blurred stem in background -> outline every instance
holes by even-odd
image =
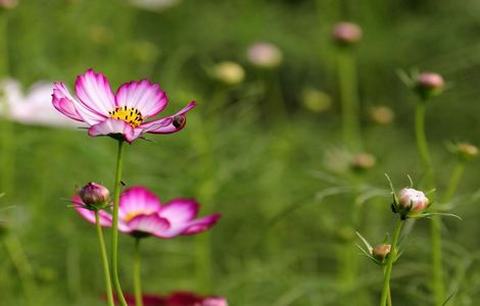
[[[362,146],[360,131],[359,102],[358,94],[357,73],[355,59],[352,50],[344,48],[338,50],[337,55],[337,69],[339,89],[341,103],[342,123],[342,133],[344,144],[351,150],[359,150]]]
[[[97,209],[95,212],[95,220],[97,232],[98,237],[102,263],[104,272],[106,291],[107,301],[109,306],[114,306],[114,303],[112,289],[111,279],[107,253],[106,249],[105,244],[102,228],[100,223],[99,212]]]
[[[391,250],[388,256],[384,275],[384,279],[382,292],[380,302],[380,306],[384,306],[389,305],[387,300],[391,299],[390,284],[390,280],[394,262],[396,259],[398,252],[398,245],[399,239],[404,222],[401,218],[399,218],[395,227],[393,238],[391,245]],[[390,303],[391,305],[391,300]]]
[[[32,306],[36,305],[34,302],[34,295],[36,291],[36,286],[34,278],[33,270],[25,253],[21,243],[19,239],[15,235],[15,233],[8,233],[3,239],[3,240],[7,253],[16,269],[22,284],[23,288],[25,294],[26,304]]]
[[[135,242],[134,260],[133,273],[134,287],[135,305],[138,306],[143,306],[142,288],[141,281],[141,262],[140,245],[141,239],[136,237]]]
[[[114,187],[114,198],[113,209],[112,228],[111,265],[112,273],[112,277],[116,292],[116,295],[122,306],[128,306],[128,305],[124,297],[120,283],[118,269],[118,218],[119,204],[121,188],[121,183],[123,163],[124,140],[118,140],[118,144],[116,164]]]
[[[441,223],[441,218],[437,215],[433,215],[431,218],[431,229],[432,275],[432,282],[431,286],[434,294],[435,305],[440,306],[445,302],[445,289],[443,277],[442,250]],[[427,188],[431,190],[435,189],[435,182],[433,168],[425,131],[425,127],[426,99],[416,102],[415,117],[415,131],[417,147],[425,173],[424,181]],[[433,201],[434,193],[430,196],[432,203]]]
[[[261,72],[261,78],[263,82],[265,92],[264,93],[264,98],[263,115],[267,116],[267,120],[271,119],[281,121],[287,120],[287,115],[288,113],[285,100],[284,100],[279,72],[277,69],[262,69]],[[268,116],[272,116],[274,118],[268,118]]]
[[[0,127],[2,135],[1,144],[2,145],[1,150],[1,185],[2,191],[9,199],[13,191],[14,185],[14,151],[15,143],[12,134],[13,124],[9,119],[9,107],[6,92],[0,92],[1,106],[1,113],[2,117],[0,121]],[[0,8],[0,79],[8,77],[9,71],[9,63],[7,39],[8,37],[8,12]]]

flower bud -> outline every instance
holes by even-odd
[[[420,97],[425,100],[433,96],[439,95],[443,91],[445,84],[444,80],[442,76],[436,73],[426,72],[422,72],[417,78],[415,82],[415,88]]]
[[[222,82],[227,85],[235,85],[239,84],[244,81],[245,76],[245,72],[243,68],[238,64],[234,62],[226,61],[220,63],[215,66],[213,72],[213,76],[218,80]]]
[[[324,92],[313,88],[308,88],[303,91],[302,96],[302,100],[304,107],[310,111],[317,113],[323,112],[327,110],[331,107],[332,102],[330,96]]]
[[[379,244],[372,249],[372,256],[378,260],[383,261],[390,252],[391,250],[391,245],[389,244]]]
[[[471,160],[477,157],[479,153],[478,147],[469,143],[458,143],[456,146],[456,152],[460,159],[464,160],[466,161]]]
[[[401,209],[406,212],[413,212],[417,213],[427,208],[429,203],[429,200],[422,191],[418,191],[412,188],[405,188],[400,191],[398,204]]]
[[[370,119],[375,123],[381,125],[388,125],[392,123],[395,115],[392,109],[386,106],[375,106],[370,109],[369,114]]]
[[[332,37],[335,42],[339,45],[344,46],[348,46],[353,45],[357,43],[361,40],[362,36],[362,29],[357,24],[349,22],[338,22],[334,27],[332,33]]]
[[[225,298],[219,297],[208,297],[202,301],[201,306],[228,306],[228,304]]]
[[[351,162],[351,167],[353,170],[360,171],[364,171],[370,169],[375,165],[376,161],[375,157],[372,155],[368,153],[359,153],[354,156]]]
[[[0,0],[0,9],[11,9],[15,8],[18,4],[18,0]]]
[[[281,50],[276,46],[270,43],[266,42],[259,42],[254,44],[248,49],[247,56],[249,61],[254,65],[260,68],[270,69],[278,67],[282,63],[283,57]]]
[[[110,193],[108,189],[102,185],[92,182],[91,182],[86,185],[79,191],[79,195],[83,202],[85,204],[90,207],[99,208],[103,207],[107,205],[110,199]]]

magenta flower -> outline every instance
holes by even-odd
[[[228,306],[227,300],[223,297],[215,296],[201,296],[191,292],[183,291],[179,291],[171,293],[167,296],[164,296],[152,294],[143,294],[143,300],[144,306]],[[125,298],[128,304],[134,306],[135,304],[135,300],[133,295],[126,293]]]
[[[87,124],[89,136],[102,136],[107,135],[118,139],[125,140],[130,143],[146,133],[159,134],[165,134],[177,132],[185,126],[186,120],[185,114],[197,104],[193,101],[174,115],[148,121],[146,120],[154,117],[166,108],[168,101],[166,94],[158,84],[154,84],[147,80],[134,81],[128,82],[120,86],[114,95],[107,78],[102,74],[89,69],[86,73],[77,77],[75,84],[76,99],[71,95],[64,83],[60,82],[54,83],[52,98],[52,102],[55,108],[64,115],[74,120]]]
[[[162,205],[157,196],[147,189],[137,185],[126,190],[121,194],[119,206],[119,222],[118,227],[120,231],[131,235],[138,238],[153,236],[166,239],[175,237],[181,235],[193,235],[208,230],[217,222],[221,215],[215,214],[196,219],[199,209],[199,204],[193,199],[178,198]],[[78,213],[88,221],[95,224],[95,217],[94,212],[90,210],[77,194],[72,200]],[[99,211],[101,225],[111,227],[112,225],[112,216],[104,210]]]

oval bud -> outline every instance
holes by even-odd
[[[383,261],[390,252],[391,250],[391,245],[389,244],[379,244],[372,249],[372,256],[376,258],[378,260]]]
[[[417,92],[424,100],[434,96],[439,95],[443,91],[445,84],[444,80],[442,76],[436,73],[428,72],[424,72],[417,76],[415,87]]]
[[[479,153],[478,147],[469,143],[458,143],[456,146],[456,152],[461,159],[467,161],[467,160],[471,160],[477,157]]]
[[[354,23],[348,22],[340,22],[335,25],[332,32],[332,37],[335,42],[340,45],[347,46],[352,45],[358,43],[361,39],[363,34],[360,26]]]
[[[399,204],[400,208],[407,212],[419,212],[427,208],[429,203],[429,200],[422,191],[419,191],[412,188],[405,188],[400,191],[399,198]]]
[[[249,48],[247,53],[248,59],[252,64],[260,68],[265,68],[269,69],[278,67],[282,63],[283,55],[280,49],[276,46],[270,43],[266,42],[259,42],[254,44]]]
[[[354,156],[351,162],[351,167],[353,170],[360,171],[364,171],[370,169],[375,165],[376,161],[375,157],[371,154],[367,153],[359,153]]]
[[[79,195],[85,205],[100,208],[105,206],[109,202],[110,198],[110,193],[108,189],[102,185],[92,182],[91,182],[86,185],[79,191]]]
[[[214,66],[213,76],[218,80],[222,82],[227,85],[235,85],[239,84],[244,81],[245,76],[245,72],[243,68],[238,64],[234,62],[226,61],[218,64]]]
[[[329,110],[332,104],[331,97],[326,93],[322,91],[312,88],[306,88],[302,93],[302,100],[304,107],[310,111],[317,113],[319,113]]]
[[[394,119],[395,115],[392,109],[386,106],[376,106],[371,108],[369,112],[369,116],[372,122],[373,122],[380,125],[388,125],[392,123]]]

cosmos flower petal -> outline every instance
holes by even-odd
[[[170,223],[175,224],[185,223],[191,221],[198,215],[199,205],[194,199],[178,198],[169,202],[162,207],[159,212],[159,215],[169,220]]]
[[[215,225],[217,223],[221,216],[221,214],[215,214],[207,216],[206,216],[202,218],[192,221],[189,225],[182,233],[184,235],[191,235],[203,232],[209,229]]]
[[[59,111],[66,116],[75,120],[85,122],[91,125],[96,124],[104,120],[104,117],[88,109],[73,97],[68,90],[64,83],[59,82],[55,82],[53,87],[52,102],[55,108]]]
[[[76,94],[80,100],[87,108],[96,113],[103,116],[108,117],[110,111],[115,110],[115,99],[107,78],[101,73],[97,73],[90,68],[85,74],[78,76],[75,82],[75,88]]]
[[[196,106],[196,102],[192,101],[188,105],[178,112],[176,114],[146,123],[140,125],[144,133],[162,134],[166,134],[173,133],[177,132],[184,128],[186,124],[186,113],[192,109]]]
[[[126,224],[132,232],[139,232],[146,233],[154,235],[158,235],[158,233],[162,233],[165,230],[169,228],[170,224],[166,219],[159,216],[155,213],[148,215],[141,214],[136,216],[127,222]]]
[[[78,195],[76,195],[72,197],[72,202],[76,211],[86,220],[91,223],[95,224],[96,223],[95,219],[95,215],[94,211],[87,209]],[[103,226],[110,227],[112,224],[112,216],[103,210],[99,210],[99,216],[100,224]]]
[[[144,119],[150,117],[157,115],[160,112],[167,106],[168,100],[165,92],[161,90],[160,86],[147,80],[143,80],[139,81],[133,81],[123,84],[118,90],[115,97],[116,106],[120,107],[125,106],[136,109],[140,112]]]
[[[157,196],[147,189],[143,187],[139,186],[135,186],[127,189],[121,194],[119,208],[119,218],[127,221],[136,215],[142,214],[147,215],[158,212],[161,208],[160,200]]]
[[[132,142],[135,138],[135,132],[132,126],[122,120],[109,118],[95,125],[91,126],[88,130],[88,134],[91,136],[117,135],[123,135],[127,142]]]

